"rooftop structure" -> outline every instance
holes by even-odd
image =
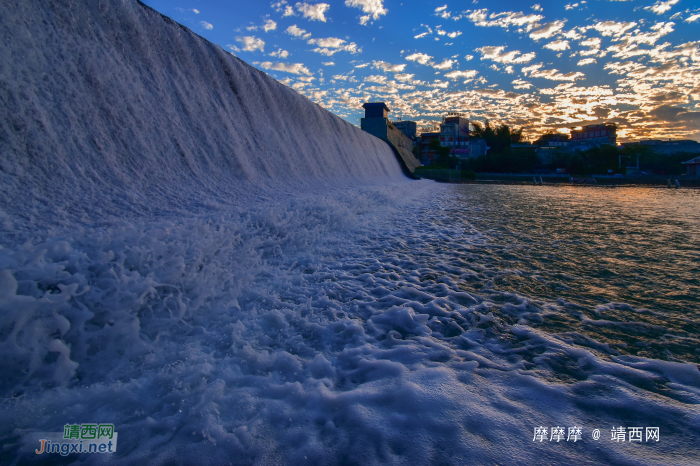
[[[388,118],[388,114],[390,110],[384,102],[376,102],[374,103],[366,103],[362,106],[365,110],[365,118]]]
[[[616,132],[617,126],[613,124],[599,124],[584,126],[579,130],[571,129],[571,145],[577,145],[591,147],[602,145],[617,145]]]

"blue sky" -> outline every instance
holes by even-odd
[[[570,127],[607,121],[619,124],[619,140],[662,137],[700,139],[700,0],[604,0],[532,2],[469,0],[464,1],[328,0],[322,2],[211,0],[145,0],[146,4],[177,21],[357,126],[363,114],[362,102],[385,101],[392,110],[390,117],[416,120],[422,130],[429,130],[447,111],[462,111],[475,121],[489,120],[522,128],[532,139],[545,130],[565,131]]]

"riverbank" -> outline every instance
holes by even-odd
[[[476,173],[457,170],[438,170],[422,169],[415,173],[422,178],[451,183],[523,185],[552,185],[629,186],[641,186],[675,188],[700,188],[700,177],[651,175],[635,176],[604,175],[576,176],[565,174],[506,173]]]

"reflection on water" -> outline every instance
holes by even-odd
[[[454,188],[440,203],[448,209],[452,221],[465,223],[483,235],[483,245],[470,247],[469,262],[483,267],[463,285],[466,290],[487,293],[494,302],[507,302],[510,292],[536,299],[543,308],[543,312],[525,315],[501,309],[493,312],[511,324],[524,319],[528,324],[566,337],[576,343],[588,345],[587,337],[606,344],[611,353],[630,354],[658,359],[700,362],[700,249],[700,191],[639,188],[492,186],[461,185]]]

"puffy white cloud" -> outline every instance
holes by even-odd
[[[547,23],[542,26],[538,29],[534,31],[529,34],[530,38],[536,41],[542,39],[546,39],[551,37],[560,31],[564,27],[565,23],[564,21],[555,21],[553,22]]]
[[[265,32],[269,32],[271,30],[275,30],[277,27],[277,23],[271,19],[267,19],[263,25],[264,26],[262,26],[265,31]]]
[[[366,82],[372,82],[380,84],[385,84],[387,81],[387,77],[382,75],[370,75],[372,76],[365,77],[364,80]]]
[[[511,26],[521,27],[526,26],[530,30],[534,25],[545,17],[541,15],[533,14],[526,15],[521,12],[514,12],[492,13],[489,16],[487,8],[479,10],[467,10],[465,13],[467,18],[472,22],[478,26],[485,27],[499,27],[508,28]]]
[[[486,60],[486,59],[505,64],[519,64],[526,63],[534,59],[537,55],[533,52],[522,54],[519,50],[504,52],[506,46],[487,46],[485,47],[478,48],[474,50],[482,54],[481,60]]]
[[[520,79],[517,79],[513,81],[512,82],[514,89],[528,89],[532,87],[533,86],[531,83],[524,81]]]
[[[360,24],[365,25],[371,20],[377,20],[381,15],[385,15],[388,11],[383,5],[383,0],[346,0],[345,5],[349,7],[353,7],[361,9],[366,14],[360,17]]]
[[[449,86],[449,82],[447,81],[436,80],[432,83],[425,84],[429,87],[438,88],[446,88]]]
[[[442,36],[446,36],[445,35],[450,38],[455,38],[463,33],[461,31],[457,31],[449,33],[445,31],[438,28],[437,31],[438,35]]]
[[[450,69],[454,63],[457,63],[457,60],[446,59],[441,62],[441,63],[432,65],[433,68],[442,70],[446,69]]]
[[[325,66],[335,66],[335,63],[331,61],[329,62],[323,62],[322,64]]]
[[[253,52],[257,50],[264,53],[264,48],[265,42],[262,40],[253,36],[240,36],[236,37],[236,41],[242,44],[242,49],[232,45],[227,45],[231,50],[238,51],[243,50],[241,51]]]
[[[291,35],[295,37],[299,37],[303,39],[308,39],[312,34],[303,29],[298,27],[295,25],[290,25],[285,31],[286,33]]]
[[[582,66],[590,64],[597,63],[596,59],[594,58],[588,58],[580,60],[577,64],[577,66]]]
[[[544,46],[544,48],[550,49],[556,51],[562,51],[570,48],[569,43],[567,40],[558,40],[549,43]]]
[[[597,31],[604,36],[614,36],[618,37],[623,34],[627,31],[635,27],[638,24],[635,22],[624,22],[607,21],[603,22],[598,22],[592,26],[586,27],[586,29],[593,29]]]
[[[645,10],[651,11],[659,15],[660,15],[671,9],[673,5],[677,4],[680,0],[669,0],[665,2],[661,1],[657,1],[653,6],[644,7]]]
[[[264,69],[285,72],[293,74],[302,75],[311,75],[311,73],[303,64],[299,63],[274,63],[267,61],[262,63],[254,62],[255,65],[258,65]]]
[[[295,4],[296,9],[301,13],[303,17],[311,21],[317,21],[326,22],[325,13],[330,7],[330,5],[325,3],[311,4],[299,2]]]
[[[540,70],[544,66],[541,64],[538,64],[522,68],[521,70],[525,75],[533,78],[538,77],[550,80],[561,81],[573,81],[586,77],[582,72],[572,72],[564,74],[560,73],[557,69],[547,70]]]
[[[699,19],[700,19],[700,13],[697,13],[690,16],[683,21],[688,22],[693,22]]]
[[[397,74],[393,77],[397,80],[402,82],[411,81],[415,75],[413,74]]]
[[[407,60],[416,62],[423,65],[427,65],[429,62],[433,57],[429,55],[421,53],[415,53],[405,57],[406,59]]]
[[[472,55],[467,55],[464,57],[466,61],[469,61],[473,59],[475,57]]]
[[[288,57],[289,56],[289,52],[280,48],[277,51],[269,53],[268,55],[270,56],[282,58],[283,59]]]
[[[392,64],[382,61],[372,61],[372,68],[379,69],[383,70],[385,72],[389,72],[398,73],[404,71],[406,64]]]
[[[479,72],[475,70],[466,70],[464,71],[456,70],[445,74],[444,77],[455,80],[460,78],[469,79],[473,79]]]
[[[534,4],[536,5],[532,5],[531,8],[532,9],[535,11],[543,11],[543,9],[540,4]]]
[[[212,24],[205,21],[202,21],[199,23],[204,29],[211,30],[213,29],[213,25]]]
[[[426,36],[430,33],[426,32],[422,32],[424,33],[419,34],[413,37],[416,39],[418,39]]]
[[[311,51],[328,56],[331,56],[337,52],[344,51],[354,54],[360,53],[362,49],[357,47],[357,44],[353,42],[349,43],[342,39],[331,37],[327,38],[322,38],[310,39],[306,42],[310,44],[319,46]]]

